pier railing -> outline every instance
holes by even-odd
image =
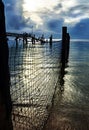
[[[19,44],[18,48],[10,44],[9,49],[9,58],[10,76],[11,86],[10,88],[13,105],[12,117],[14,130],[19,130],[17,129],[24,130],[39,130],[43,127],[46,120],[47,120],[52,103],[52,100],[56,85],[58,80],[60,68],[60,64],[61,42],[56,42],[51,45],[48,43],[43,44],[37,43],[35,45],[31,44],[29,44],[23,47],[23,46]]]

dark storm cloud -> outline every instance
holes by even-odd
[[[89,18],[87,19],[85,19],[76,24],[76,26],[72,28],[70,32],[72,37],[75,38],[87,39],[88,38],[89,40]]]
[[[15,15],[10,15],[8,21],[8,26],[13,29],[18,30],[19,30],[25,26],[27,21],[25,20],[23,20],[22,16],[17,15],[13,14]]]
[[[62,8],[62,4],[60,2],[58,5],[54,7],[54,10],[58,10]]]
[[[51,30],[55,31],[59,31],[59,29],[60,29],[63,22],[62,20],[53,19],[47,23],[47,27]]]
[[[5,6],[5,10],[6,20],[6,26],[7,30],[14,30],[18,31],[27,26],[28,19],[25,20],[22,15],[21,12],[21,11],[22,10],[20,6],[19,9],[20,10],[18,13],[18,9],[15,8],[16,2],[15,4],[16,1],[5,0],[4,2]]]

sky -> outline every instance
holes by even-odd
[[[62,26],[67,26],[68,28],[68,32],[70,33],[70,37],[73,39],[89,39],[89,4],[88,0],[3,0],[3,1],[5,5],[6,26],[7,32],[17,32],[24,33],[22,32],[34,33],[39,36],[44,33],[45,37],[49,37],[52,33],[54,38],[61,38]]]

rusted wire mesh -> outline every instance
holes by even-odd
[[[59,73],[60,67],[60,59],[61,47],[61,43],[56,43],[56,42],[51,46],[47,43],[43,44],[37,43],[34,45],[33,45],[30,43],[29,43],[25,46],[23,46],[21,41],[18,42],[18,47],[15,47],[15,41],[9,41],[9,62],[10,72],[11,88],[10,88],[13,105],[12,117],[14,130],[39,130],[43,127],[45,122],[47,119],[52,103],[52,100],[56,84],[58,80]]]

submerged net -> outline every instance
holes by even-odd
[[[24,130],[39,130],[43,128],[44,124],[48,117],[50,109],[52,105],[52,100],[56,84],[57,84],[59,73],[60,63],[61,43],[53,43],[51,47],[49,43],[42,44],[38,43],[34,44],[28,43],[27,45],[23,46],[21,41],[18,42],[18,47],[15,46],[15,41],[9,41],[9,60],[10,74],[11,86],[10,88],[13,105],[12,117],[14,130],[19,130],[17,129]]]

